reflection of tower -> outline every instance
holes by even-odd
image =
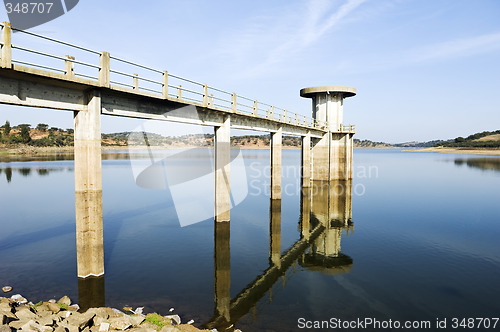
[[[347,235],[353,229],[351,212],[352,184],[352,180],[339,180],[330,182],[320,181],[314,181],[312,187],[312,220],[323,225],[325,229],[316,239],[311,247],[309,252],[305,254],[300,262],[302,266],[312,270],[330,274],[346,273],[350,271],[353,262],[351,258],[341,252],[341,239],[342,231],[346,229]]]

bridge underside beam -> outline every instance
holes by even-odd
[[[109,88],[99,87],[97,83],[87,80],[76,78],[69,80],[62,75],[20,66],[14,66],[15,70],[0,68],[0,103],[24,106],[45,108],[70,111],[87,111],[86,96],[87,91],[97,89],[101,91],[102,114],[134,118],[159,120],[218,127],[222,125],[226,116],[231,115],[231,128],[236,129],[269,132],[276,132],[280,127],[285,135],[305,136],[309,131],[312,137],[321,138],[324,130],[310,128],[302,126],[229,110],[214,109],[191,104],[184,100],[163,99],[161,96],[139,91],[128,91],[114,87]],[[187,108],[195,109],[197,112],[186,112]]]

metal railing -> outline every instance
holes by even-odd
[[[61,74],[70,79],[79,79],[88,80],[100,86],[118,89],[126,89],[134,91],[139,91],[172,100],[176,100],[214,109],[244,114],[251,116],[309,128],[324,129],[328,127],[328,123],[320,123],[309,117],[296,113],[265,103],[229,92],[169,73],[163,70],[156,69],[113,56],[106,52],[100,52],[45,36],[11,27],[9,22],[2,22],[1,26],[0,55],[0,65],[4,68],[12,68],[12,64],[43,69]],[[45,47],[49,51],[27,47],[17,43],[18,38],[21,43],[24,39],[27,43],[39,44],[41,49]],[[68,52],[69,49],[74,56],[62,56],[53,53],[62,52]],[[17,31],[15,45],[11,41],[12,35],[11,30]],[[340,131],[345,131],[346,126],[341,125]]]

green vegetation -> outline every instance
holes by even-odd
[[[66,310],[68,309],[68,306],[66,304],[62,303],[57,302],[59,303],[57,303],[61,309]]]
[[[449,147],[472,148],[500,148],[500,139],[493,137],[493,135],[500,135],[500,130],[496,131],[486,131],[479,133],[472,134],[465,138],[463,137],[458,137],[453,140],[437,144],[435,146]],[[487,136],[492,136],[490,141]]]
[[[156,325],[161,328],[166,325],[167,325],[167,322],[164,317],[156,313],[151,313],[147,315],[144,322],[148,322],[152,324]]]

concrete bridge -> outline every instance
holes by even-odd
[[[228,222],[230,218],[230,129],[241,129],[266,132],[271,134],[271,200],[281,200],[281,161],[282,135],[296,135],[302,137],[302,186],[307,189],[315,181],[352,180],[352,157],[354,126],[343,125],[343,99],[357,94],[354,88],[338,86],[327,86],[301,89],[300,96],[312,99],[312,118],[307,117],[264,103],[171,74],[164,70],[159,70],[111,56],[109,52],[99,52],[30,32],[16,29],[4,21],[1,25],[0,80],[0,103],[13,105],[73,111],[74,124],[75,180],[78,274],[79,278],[104,275],[102,210],[101,145],[101,115],[117,116],[195,124],[214,127],[215,167],[214,177],[215,185],[214,220],[218,222]],[[16,43],[16,38],[29,44],[48,47],[49,51]],[[188,115],[182,110],[186,107],[195,107],[197,116]],[[65,55],[72,52],[80,56]]]

